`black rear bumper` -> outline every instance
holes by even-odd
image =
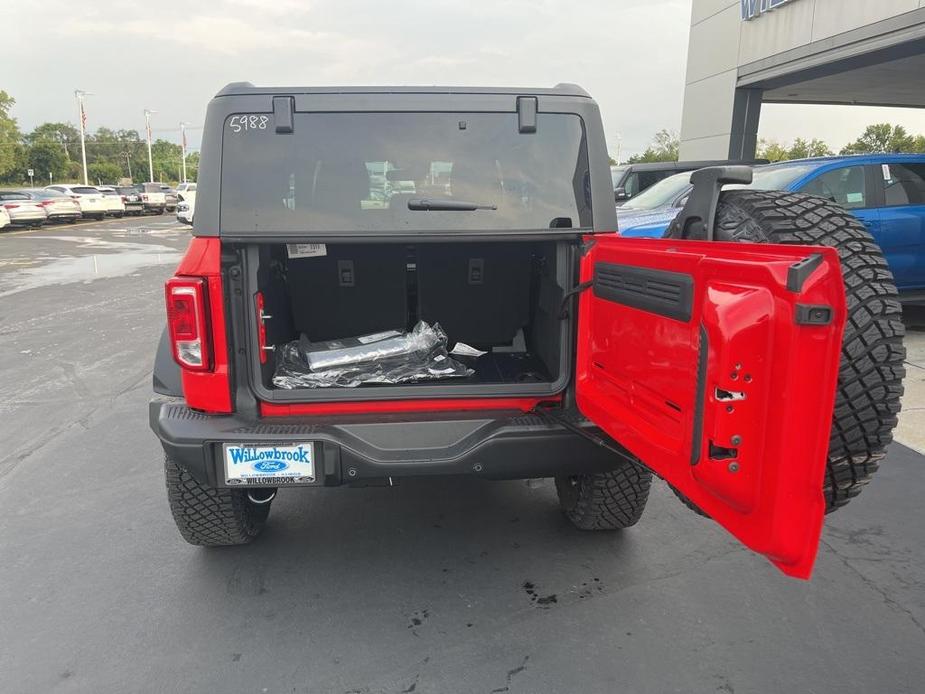
[[[225,416],[206,415],[188,409],[180,400],[158,397],[150,402],[150,424],[169,457],[186,468],[200,483],[225,487],[222,458],[222,443],[279,444],[312,441],[320,442],[318,483],[327,486],[413,476],[440,475],[472,475],[494,479],[520,479],[608,471],[620,462],[619,457],[576,433],[538,416],[515,411],[427,413],[365,416],[272,418],[248,421],[233,415]]]

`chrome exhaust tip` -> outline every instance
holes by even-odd
[[[270,503],[276,497],[277,490],[273,489],[258,489],[247,492],[247,497],[250,502],[254,504],[261,505]]]

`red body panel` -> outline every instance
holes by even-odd
[[[825,248],[620,238],[597,236],[582,262],[581,281],[592,280],[595,264],[601,262],[687,274],[694,279],[690,321],[678,320],[596,296],[591,290],[580,298],[577,376],[577,401],[583,412],[750,548],[764,555],[788,575],[808,578],[815,559],[824,511],[822,487],[835,395],[845,311],[844,287],[836,251]],[[799,293],[786,289],[788,268],[813,252],[824,256]],[[796,303],[831,306],[834,319],[827,325],[800,325],[795,320]],[[706,334],[705,363],[700,360],[702,329]],[[698,376],[701,366],[706,367],[702,387]]]
[[[471,411],[484,410],[517,410],[528,413],[540,403],[558,402],[562,396],[544,398],[475,398],[459,399],[376,401],[281,404],[262,402],[260,406],[261,415],[271,417],[376,413]]]
[[[211,413],[230,413],[232,408],[223,293],[220,270],[221,241],[217,238],[193,238],[176,272],[176,276],[203,277],[207,279],[208,291],[209,327],[213,368],[209,371],[193,371],[181,368],[183,392],[187,405],[191,408]]]

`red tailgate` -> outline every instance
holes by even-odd
[[[805,579],[811,574],[825,510],[822,489],[845,316],[844,288],[837,253],[827,248],[622,238],[608,235],[588,239],[594,244],[582,261],[581,280],[594,283],[580,298],[577,393],[580,410],[751,549],[765,555],[785,573]]]

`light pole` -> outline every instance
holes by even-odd
[[[190,124],[186,122],[180,122],[181,144],[182,177],[182,182],[187,183],[186,158],[186,145],[185,126]]]
[[[78,104],[79,112],[80,137],[82,161],[83,179],[84,185],[88,185],[87,163],[86,160],[85,139],[86,117],[83,101],[84,97],[92,93],[81,90],[75,90],[74,93]]]
[[[150,116],[157,112],[149,109],[145,109],[144,112],[146,123],[146,132],[149,167],[149,182],[154,182],[153,167],[152,150]]]
[[[617,141],[616,158],[616,164],[619,165],[620,161],[622,145],[622,139],[623,139],[621,134],[617,133],[615,136]]]

